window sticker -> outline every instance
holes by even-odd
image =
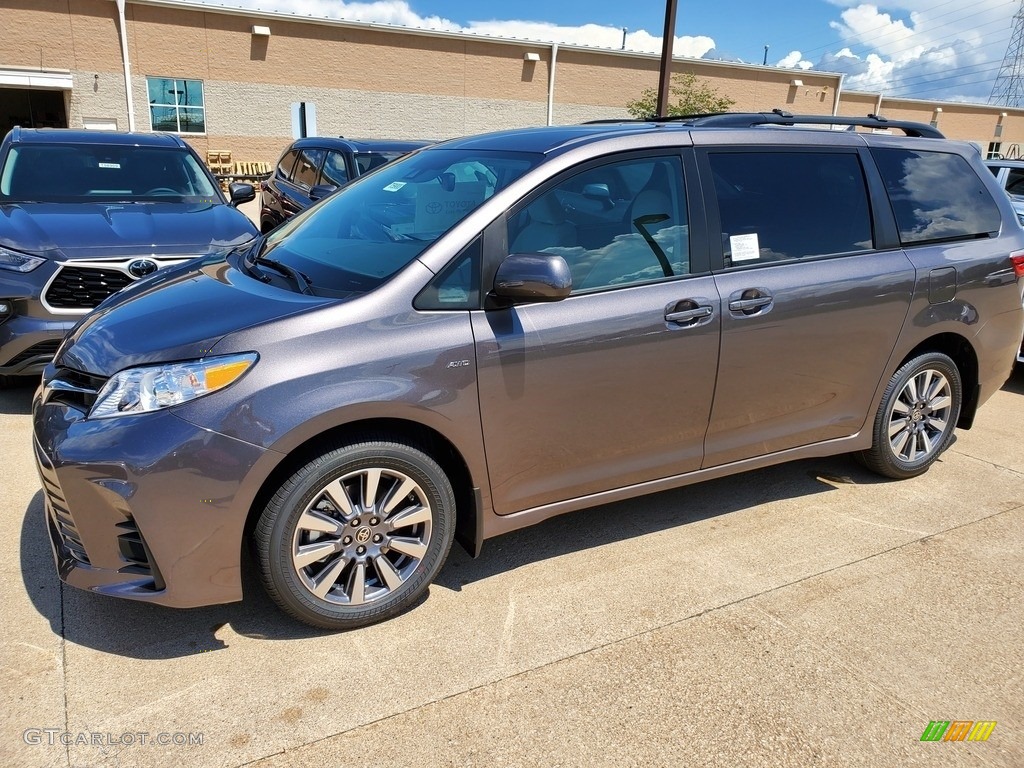
[[[396,192],[402,189],[407,183],[403,181],[395,181],[382,188],[385,191]]]
[[[121,165],[119,163],[103,162],[99,162],[98,165],[99,168],[112,169],[120,169]]]
[[[756,260],[760,258],[760,251],[758,237],[757,233],[751,234],[729,236],[732,263]]]

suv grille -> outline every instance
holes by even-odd
[[[52,307],[62,309],[92,309],[99,305],[104,299],[133,282],[132,278],[121,270],[90,267],[79,267],[63,266],[49,285],[44,300]]]

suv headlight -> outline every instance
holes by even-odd
[[[183,362],[127,369],[116,374],[104,384],[89,414],[88,418],[108,418],[154,411],[190,401],[228,386],[240,378],[259,358],[255,352]]]
[[[16,251],[0,246],[0,269],[9,270],[24,273],[30,272],[45,263],[45,259]]]

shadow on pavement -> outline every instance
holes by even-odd
[[[1024,363],[1018,362],[1015,367],[1011,376],[1004,385],[1002,389],[1011,393],[1024,395]]]
[[[233,633],[252,639],[281,640],[315,637],[332,633],[303,625],[279,611],[266,594],[248,557],[243,560],[243,601],[239,603],[182,610],[97,595],[62,585],[57,578],[44,517],[43,494],[35,494],[25,513],[20,542],[21,570],[26,590],[38,612],[48,620],[54,633],[77,645],[126,657],[145,659],[175,658],[227,649]],[[572,513],[486,542],[481,558],[473,560],[456,544],[433,587],[458,591],[464,586],[532,563],[649,534],[774,501],[832,491],[835,483],[872,484],[886,481],[862,469],[846,456],[801,461]]]
[[[30,415],[32,398],[39,382],[37,378],[22,377],[15,379],[11,383],[0,390],[0,414],[23,415]]]

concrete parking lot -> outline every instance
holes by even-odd
[[[0,764],[7,766],[580,766],[1024,766],[1024,606],[1021,571],[1024,542],[1024,371],[1019,370],[928,474],[906,482],[881,481],[845,457],[805,461],[569,515],[488,543],[477,561],[456,548],[426,600],[394,621],[337,635],[305,628],[278,612],[250,576],[243,603],[178,612],[62,588],[54,571],[30,446],[30,387],[0,392],[0,545],[1,689]],[[932,720],[998,722],[986,742],[920,742]]]

